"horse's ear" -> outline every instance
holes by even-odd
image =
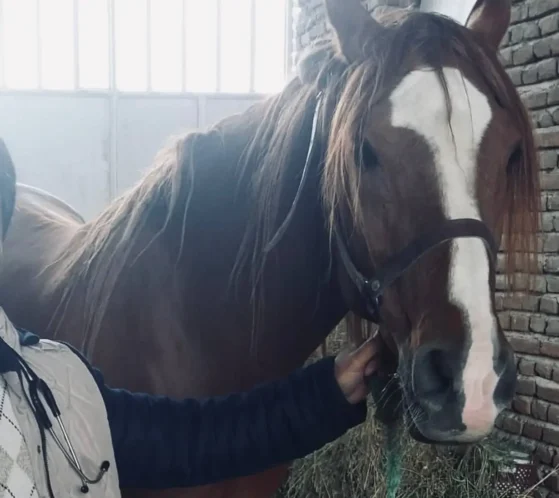
[[[368,48],[375,39],[377,34],[381,33],[386,29],[374,19],[364,7],[359,0],[325,0],[326,7],[329,21],[333,28],[343,56],[350,62],[362,59],[366,57],[368,53]]]
[[[499,48],[500,44],[510,24],[511,12],[511,0],[478,0],[475,5],[465,25],[474,32],[478,33],[496,52]]]

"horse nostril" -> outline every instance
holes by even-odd
[[[441,408],[453,388],[454,380],[454,372],[451,359],[449,352],[443,349],[425,346],[418,350],[416,354],[413,366],[413,387],[415,396],[420,404],[427,404],[432,408]]]

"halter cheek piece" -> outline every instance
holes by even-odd
[[[498,251],[498,247],[491,232],[485,223],[477,219],[463,218],[446,220],[436,229],[420,236],[414,240],[400,252],[391,258],[375,272],[373,276],[367,278],[356,268],[337,226],[334,226],[334,236],[337,249],[344,268],[352,284],[358,292],[359,302],[347,298],[349,308],[361,317],[377,324],[381,322],[380,310],[382,305],[382,298],[384,291],[409,269],[413,265],[427,253],[444,243],[457,238],[480,238],[485,244],[489,254],[491,276],[493,281],[495,272],[495,263]],[[317,102],[313,117],[310,142],[299,186],[288,215],[264,250],[268,252],[275,247],[286,231],[293,217],[306,181],[316,146],[316,140],[318,125],[318,119],[323,103],[323,95],[321,91],[317,96]]]

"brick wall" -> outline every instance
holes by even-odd
[[[517,298],[510,298],[498,293],[497,302],[500,309],[500,319],[517,354],[519,379],[517,393],[512,409],[498,423],[497,431],[533,449],[543,468],[548,470],[559,465],[559,174],[558,163],[559,141],[559,78],[557,57],[559,53],[559,0],[515,0],[513,7],[511,25],[502,45],[502,60],[533,118],[539,145],[542,188],[542,233],[540,237],[540,268],[529,295]],[[555,493],[559,492],[559,474],[549,476],[547,484]],[[559,494],[550,494],[556,498]]]
[[[544,190],[541,203],[543,223],[540,239],[540,268],[527,295],[511,297],[502,294],[504,279],[498,278],[497,304],[501,322],[518,357],[518,393],[511,410],[506,412],[497,423],[496,433],[534,451],[544,473],[559,465],[559,169],[558,165],[559,143],[559,0],[513,0],[511,25],[502,45],[502,60],[533,117],[539,146],[542,186]],[[296,46],[299,51],[326,32],[325,12],[321,0],[299,0],[299,14],[296,30]],[[416,4],[413,0],[369,0],[365,2],[370,11],[378,4],[405,6]],[[550,497],[559,498],[559,474],[550,474],[545,486],[552,490]],[[545,490],[540,496],[547,496]]]

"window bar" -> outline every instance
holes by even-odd
[[[4,4],[3,0],[0,0],[0,88],[5,88],[6,84],[5,77],[5,71],[4,54],[5,44],[4,21],[3,23],[4,15]]]
[[[40,0],[36,0],[36,36],[37,66],[37,88],[42,90],[42,54],[41,25]]]
[[[147,88],[148,93],[152,90],[151,65],[151,35],[152,37],[151,28],[151,0],[146,0],[146,41],[147,43],[146,54]]]
[[[107,0],[108,14],[109,42],[108,46],[109,50],[108,59],[109,57],[109,136],[108,181],[108,201],[115,199],[118,188],[117,163],[117,131],[118,100],[116,80],[116,35],[115,12],[115,0]]]
[[[186,52],[186,47],[187,39],[186,35],[187,15],[187,9],[186,0],[182,0],[182,14],[181,37],[181,88],[183,93],[186,92],[187,78],[186,71],[187,73]]]
[[[73,58],[74,80],[74,89],[77,90],[80,88],[80,71],[79,48],[80,48],[79,41],[79,0],[73,0]]]
[[[251,0],[250,11],[251,21],[250,28],[250,90],[251,94],[255,92],[255,86],[256,52],[256,0]]]
[[[284,77],[286,78],[290,77],[294,66],[293,55],[293,43],[294,31],[293,5],[295,0],[286,0],[285,23],[285,39],[284,48],[285,52],[284,57]]]
[[[116,37],[115,30],[116,32],[115,19],[115,0],[107,0],[108,16],[107,14],[108,24],[108,36],[109,34],[108,47],[109,51],[108,56],[109,68],[109,89],[113,94],[116,90],[116,51],[115,47],[116,43]]]
[[[221,0],[217,0],[217,35],[216,58],[216,91],[219,92],[221,91],[221,65],[222,49],[221,45],[222,39],[222,9]]]

